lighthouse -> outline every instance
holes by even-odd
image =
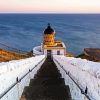
[[[55,44],[55,32],[51,27],[49,23],[47,27],[44,31],[44,36],[43,41],[43,45],[50,46],[54,46]]]
[[[49,23],[47,27],[44,31],[43,42],[43,47],[42,45],[43,49],[43,54],[47,56],[48,56],[52,55],[50,56],[55,55],[65,55],[66,53],[66,49],[65,45],[62,41],[56,40],[55,35],[56,34],[54,29],[52,28],[50,24]]]
[[[43,32],[43,40],[41,44],[41,46],[34,47],[33,50],[33,54],[40,55],[52,56],[55,55],[66,55],[66,48],[65,44],[61,41],[57,40],[55,36],[56,32],[55,31],[51,26],[49,23]]]

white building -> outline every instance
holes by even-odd
[[[41,45],[42,46],[40,46],[33,48],[33,53],[37,54],[35,55],[39,55],[43,54],[47,56],[58,55],[65,55],[66,53],[66,48],[64,43],[55,39],[55,32],[51,27],[49,23],[47,27],[44,31],[43,42]]]

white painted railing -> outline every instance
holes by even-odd
[[[34,47],[33,50],[33,54],[40,55],[44,54],[43,53],[41,50],[41,46],[36,46],[38,47]]]
[[[5,72],[0,73],[0,100],[20,100],[21,95],[23,91],[24,87],[29,85],[30,79],[34,78],[34,74],[35,75],[37,71],[41,66],[45,60],[45,56],[43,55],[39,56],[38,56],[30,58],[24,60],[12,61],[8,63],[7,64],[8,71],[5,66],[5,69],[7,70],[2,70]],[[2,67],[1,65],[0,67]]]
[[[61,59],[60,61],[59,56],[57,60],[57,56],[55,57],[54,55],[53,59],[55,63],[60,71],[60,72],[62,75],[62,76],[65,80],[65,84],[69,86],[71,94],[73,100],[96,100],[96,99],[89,97],[87,93],[85,92],[88,92],[81,87],[80,86],[74,79],[74,77],[72,77],[71,73],[63,68],[66,67],[62,65],[61,64]],[[69,65],[65,65],[67,66]],[[98,98],[97,100],[99,100]],[[83,81],[84,81],[84,80],[83,79]]]

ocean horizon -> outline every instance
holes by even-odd
[[[0,17],[0,43],[16,48],[27,51],[31,51],[35,46],[41,45],[41,43],[43,39],[43,32],[46,27],[49,22],[56,32],[56,38],[64,42],[67,48],[67,51],[75,55],[77,55],[81,54],[84,50],[84,48],[100,48],[100,14],[17,14],[2,14],[1,12]],[[2,48],[1,46],[0,48]]]

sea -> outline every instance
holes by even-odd
[[[56,39],[63,41],[65,44],[68,52],[69,52],[75,55],[79,55],[84,52],[84,48],[100,48],[100,14],[0,14],[0,44],[4,44],[11,47],[20,49],[21,50],[30,51],[34,48],[33,47],[41,45],[41,44],[43,40],[43,31],[47,26],[49,22],[54,30],[55,30],[56,34]],[[2,48],[1,46],[0,48]]]

